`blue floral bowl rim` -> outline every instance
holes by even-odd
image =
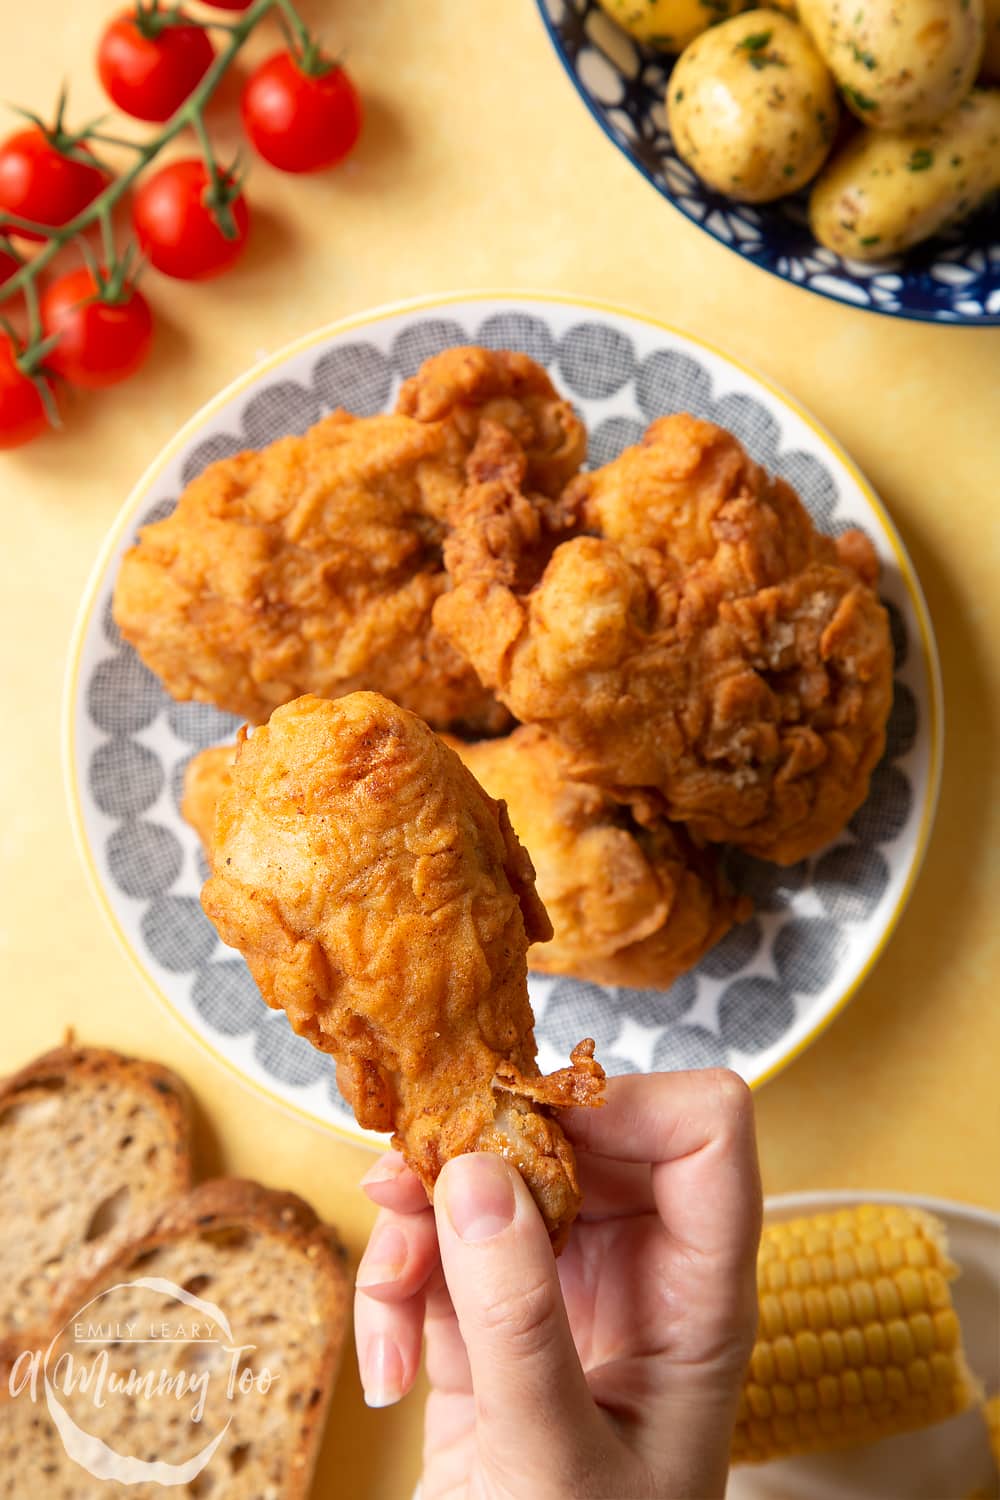
[[[536,8],[553,49],[566,77],[605,137],[660,197],[689,222],[724,248],[733,252],[733,247],[716,231],[687,210],[656,179],[649,169],[618,140],[597,106],[582,85],[565,52],[557,28],[547,13],[545,0],[535,0]],[[790,286],[859,313],[871,313],[905,322],[918,322],[941,327],[976,329],[1000,326],[1000,312],[969,316],[942,317],[937,312],[906,308],[892,308],[870,303],[860,305],[823,288],[797,281],[770,266],[761,263],[750,255],[742,255],[740,260],[763,274],[770,275]]]

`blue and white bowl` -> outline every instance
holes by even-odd
[[[572,82],[599,125],[644,177],[687,218],[751,263],[797,285],[849,305],[913,320],[976,326],[1000,325],[1000,217],[995,206],[903,256],[876,263],[848,260],[818,244],[809,228],[806,211],[807,191],[770,205],[742,205],[709,189],[677,155],[666,124],[665,95],[673,59],[635,42],[602,11],[596,0],[536,0],[549,36]]]
[[[831,846],[788,870],[745,858],[734,861],[733,878],[754,898],[756,913],[667,991],[608,988],[567,978],[531,976],[541,1065],[559,1067],[580,1037],[595,1037],[600,1060],[611,1073],[730,1064],[753,1085],[767,1079],[813,1040],[862,983],[898,920],[923,857],[936,799],[941,753],[941,695],[933,636],[918,582],[891,522],[865,480],[821,428],[795,403],[717,351],[650,320],[567,298],[497,297],[450,298],[367,313],[309,335],[246,373],[190,420],[142,477],[113,527],[86,593],[70,655],[65,712],[65,753],[72,814],[83,858],[101,904],[125,948],[159,999],[221,1062],[290,1108],[364,1139],[336,1088],[332,1065],[264,1004],[240,955],[223,946],[198,904],[205,868],[198,838],[178,812],[184,771],[194,752],[233,739],[239,721],[206,705],[173,702],[114,627],[110,606],[118,566],[138,527],[171,512],[181,490],[211,461],[304,429],[336,405],[363,416],[391,408],[401,381],[441,348],[469,342],[524,350],[543,364],[588,423],[590,463],[606,463],[666,411],[688,410],[734,430],[755,459],[792,483],[823,530],[864,527],[877,549],[896,648],[896,690],[886,755],[874,775],[869,799]],[[530,851],[531,828],[518,829]]]

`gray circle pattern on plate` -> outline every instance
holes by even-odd
[[[683,410],[699,417],[707,417],[712,405],[712,383],[708,370],[692,356],[672,349],[649,355],[639,368],[636,381],[636,400],[643,417],[650,422],[661,416]]]
[[[916,700],[910,688],[897,679],[894,685],[893,703],[887,727],[886,757],[890,759],[895,759],[906,755],[915,744],[918,728],[918,710]]]
[[[233,738],[244,721],[238,716],[222,711],[211,705],[190,701],[192,702],[172,702],[167,710],[166,717],[172,731],[183,742],[202,749]]]
[[[160,760],[153,751],[131,739],[111,739],[96,749],[90,764],[89,779],[91,793],[97,806],[106,814],[120,818],[134,817],[147,810],[156,800],[164,783],[164,773]]]
[[[588,463],[594,468],[602,466],[616,459],[625,448],[636,444],[640,441],[644,430],[642,423],[634,419],[625,417],[611,417],[588,433]]]
[[[332,1059],[316,1050],[307,1040],[293,1032],[284,1013],[268,1011],[256,1028],[255,1055],[267,1072],[282,1082],[299,1086],[305,1086],[313,1083],[334,1066]]]
[[[891,841],[898,836],[908,821],[912,805],[912,792],[909,779],[896,765],[882,763],[874,772],[869,797],[852,818],[849,826],[858,839],[865,843],[879,844]]]
[[[192,998],[197,1011],[213,1029],[226,1036],[234,1036],[247,1033],[263,1022],[265,1013],[264,1002],[242,957],[218,962],[207,963],[200,968],[193,983]]]
[[[763,936],[761,924],[755,916],[744,922],[736,925],[703,957],[698,967],[701,972],[712,978],[725,978],[742,970],[754,956],[760,946]]]
[[[779,929],[773,944],[773,959],[779,975],[786,988],[806,994],[816,993],[822,990],[832,977],[845,944],[845,935],[840,925],[828,919],[816,918],[793,918]]]
[[[344,391],[350,391],[350,410],[354,415],[363,417],[375,415],[386,410],[394,376],[390,362],[373,344],[359,342],[338,346],[319,359],[313,369],[313,383],[323,403],[332,408],[340,407]]]
[[[726,1046],[719,1036],[700,1025],[668,1025],[657,1041],[653,1057],[654,1068],[659,1071],[672,1071],[726,1066],[728,1055]]]
[[[243,413],[243,427],[248,447],[261,447],[273,440],[270,434],[278,427],[284,435],[301,435],[319,420],[321,413],[321,402],[314,391],[295,382],[278,381],[257,394],[248,401]]]
[[[477,331],[475,341],[484,347],[495,350],[511,350],[525,353],[543,366],[547,366],[552,362],[555,352],[555,341],[547,325],[541,317],[519,312],[502,312],[485,319]]]
[[[137,820],[126,820],[109,835],[106,851],[109,869],[113,878],[125,894],[135,898],[149,898],[165,893],[179,874],[183,859],[181,844],[171,830],[160,824]]]
[[[561,1051],[567,1053],[584,1037],[592,1037],[598,1047],[608,1047],[614,1042],[621,1025],[621,1018],[608,1003],[608,992],[604,987],[575,978],[559,978],[553,987],[539,1030]]]
[[[848,939],[850,924],[871,918],[888,885],[889,867],[878,847],[899,833],[912,810],[913,788],[900,760],[911,750],[918,732],[919,707],[909,686],[897,681],[885,759],[873,778],[871,797],[851,822],[852,839],[787,869],[727,850],[726,865],[737,888],[751,896],[759,913],[784,912],[811,881],[823,915],[763,926],[757,917],[734,929],[698,967],[664,992],[605,987],[569,978],[554,979],[537,1028],[540,1037],[562,1052],[591,1034],[613,1073],[635,1065],[607,1051],[620,1038],[623,1053],[633,1050],[626,1027],[639,1027],[654,1068],[711,1067],[766,1049],[794,1022],[797,997],[821,988]],[[108,738],[92,752],[87,781],[96,807],[115,823],[106,840],[108,878],[128,897],[145,903],[140,927],[149,957],[174,972],[190,973],[191,1003],[207,1028],[222,1038],[254,1033],[254,1054],[270,1077],[293,1087],[306,1087],[327,1073],[329,1100],[343,1108],[330,1062],[265,1006],[241,958],[213,959],[215,937],[189,886],[177,891],[185,854],[175,833],[145,815],[154,807],[166,779],[175,798],[192,751],[232,738],[240,720],[204,704],[172,703],[119,634],[105,599],[101,615],[105,640],[113,652],[94,666],[84,692],[90,719]],[[629,398],[634,415],[617,413],[591,425],[590,462],[604,464],[641,436],[645,423],[680,409],[722,422],[737,432],[755,459],[790,481],[819,525],[838,531],[836,481],[818,457],[793,450],[779,451],[780,433],[768,408],[748,395],[715,397],[711,372],[693,354],[666,347],[637,362],[632,342],[616,329],[589,318],[558,337],[539,313],[512,311],[491,315],[471,335],[452,318],[417,318],[395,339],[389,356],[363,340],[337,346],[314,362],[310,386],[279,378],[246,400],[239,423],[247,438],[217,433],[192,448],[183,471],[185,484],[217,458],[303,429],[334,405],[366,416],[387,408],[395,376],[409,377],[431,354],[477,339],[488,347],[521,349],[546,366],[555,363],[562,394],[571,399]],[[141,739],[164,725],[185,749],[166,766]],[[887,601],[897,667],[907,659],[906,627],[898,607]],[[724,986],[710,1017],[705,1013],[699,976]],[[144,524],[172,513],[176,498],[158,498],[147,508]],[[185,830],[195,872],[204,880],[208,870],[192,830]]]
[[[218,941],[215,931],[196,898],[185,896],[167,896],[152,901],[143,914],[141,926],[144,939],[151,953],[162,966],[172,971],[182,972],[195,969],[211,955]]]
[[[572,393],[585,399],[606,398],[621,389],[630,379],[635,368],[635,354],[630,340],[617,330],[597,323],[587,323],[570,330],[563,338],[558,349],[558,364],[561,375]]]
[[[752,976],[734,981],[724,992],[719,1004],[719,1020],[721,1036],[727,1046],[739,1051],[751,1053],[763,1050],[774,1043],[794,1023],[795,1007],[791,993],[778,981],[762,976]]]
[[[185,460],[182,470],[182,482],[185,487],[199,476],[213,463],[235,455],[247,447],[247,443],[225,433],[217,433],[195,447]]]
[[[392,349],[393,362],[401,376],[405,379],[416,373],[423,362],[446,349],[460,346],[470,342],[461,326],[456,321],[431,318],[416,322],[401,333],[394,342]]]

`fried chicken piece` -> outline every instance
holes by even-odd
[[[489,795],[505,805],[512,824],[524,840],[535,871],[536,888],[555,929],[553,940],[535,943],[528,954],[528,967],[544,973],[570,975],[609,985],[666,989],[736,923],[750,915],[750,902],[733,894],[711,848],[699,849],[682,828],[657,818],[647,829],[629,809],[596,786],[568,778],[566,755],[556,741],[534,726],[522,726],[505,738],[469,743],[443,736]],[[191,759],[185,777],[181,812],[198,834],[209,857],[217,803],[232,780],[235,745],[205,749]]]
[[[559,398],[543,368],[525,354],[465,346],[445,351],[427,361],[402,385],[395,410],[423,422],[450,421],[471,450],[484,422],[496,423],[514,436],[525,455],[527,483],[533,491],[555,498],[580,468],[586,453],[586,431],[569,403]]]
[[[440,555],[447,519],[463,488],[466,457],[477,436],[481,412],[509,423],[526,446],[528,467],[557,486],[578,466],[586,444],[582,427],[541,369],[522,356],[472,349],[446,351],[403,388],[399,401],[414,412],[357,419],[337,411],[304,434],[214,463],[186,488],[173,515],[141,530],[139,542],[124,557],[115,590],[114,615],[122,633],[174,697],[212,703],[254,722],[264,722],[274,707],[308,691],[332,698],[361,688],[377,689],[437,726],[453,726],[472,733],[495,733],[509,724],[509,716],[479,682],[474,671],[432,627],[432,604],[449,586]]]
[[[873,590],[878,566],[871,545],[859,531],[834,539],[818,534],[791,487],[754,464],[731,433],[680,414],[655,421],[639,444],[605,467],[572,481],[558,506],[524,493],[525,464],[505,433],[489,428],[470,462],[471,483],[457,512],[444,555],[454,586],[435,606],[434,621],[519,719],[543,726],[569,750],[572,777],[597,782],[628,802],[642,794],[701,839],[727,841],[780,864],[794,863],[833,837],[865,798],[871,772],[882,754],[892,689],[892,653],[887,617]]]
[[[505,802],[512,824],[524,841],[536,872],[537,891],[554,925],[554,940],[531,948],[528,966],[542,972],[575,976],[603,984],[666,989],[738,921],[750,915],[750,903],[733,895],[721,873],[714,850],[697,848],[685,831],[659,818],[648,828],[598,786],[567,777],[567,756],[556,741],[535,726],[522,726],[505,738],[471,744],[448,740],[489,795]]]
[[[307,696],[275,711],[267,726],[242,739],[230,781],[217,806],[209,879],[201,900],[224,942],[242,951],[267,1003],[285,1010],[294,1030],[337,1059],[339,1084],[363,1127],[394,1131],[393,1140],[430,1193],[444,1160],[471,1150],[497,1151],[518,1166],[539,1205],[554,1243],[561,1246],[580,1201],[572,1150],[550,1109],[599,1101],[604,1079],[589,1040],[575,1048],[571,1066],[545,1078],[537,1067],[525,956],[529,943],[546,939],[552,930],[535,890],[532,864],[511,830],[504,808],[483,791],[455,755],[421,720],[376,694],[358,693],[332,702]]]
[[[207,859],[210,859],[214,829],[216,808],[223,793],[230,784],[237,751],[235,743],[208,748],[194,755],[189,762],[185,772],[180,809],[182,815],[198,834]]]

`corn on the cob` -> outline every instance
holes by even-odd
[[[980,1395],[964,1360],[959,1322],[952,1304],[949,1283],[958,1270],[947,1254],[943,1226],[928,1213],[901,1207],[869,1205],[770,1225],[764,1229],[758,1261],[759,1329],[741,1400],[732,1449],[733,1462],[755,1462],[786,1455],[862,1443],[941,1420],[973,1405]]]

